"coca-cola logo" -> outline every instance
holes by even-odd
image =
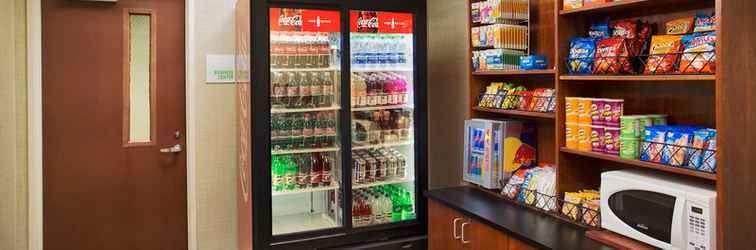
[[[302,26],[302,17],[301,15],[287,16],[282,16],[284,15],[280,16],[278,22],[280,26]]]
[[[369,19],[365,19],[361,16],[359,16],[357,22],[358,28],[368,28],[377,29],[379,24],[378,23],[378,18],[376,17],[372,17]]]

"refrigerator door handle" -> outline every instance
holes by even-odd
[[[461,218],[455,218],[453,221],[453,235],[454,239],[461,239],[462,237],[458,235],[457,230],[457,223],[463,219]]]

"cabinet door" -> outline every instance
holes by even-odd
[[[460,235],[459,228],[463,222],[468,220],[456,212],[434,201],[428,200],[428,250],[460,250],[464,248],[459,240],[454,238],[455,228],[455,218],[457,221],[457,234]]]
[[[507,235],[480,222],[472,220],[469,220],[463,224],[460,228],[462,232],[463,236],[462,242],[465,248],[465,249],[476,250],[480,249],[493,250],[508,250],[509,238]]]

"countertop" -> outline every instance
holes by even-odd
[[[426,197],[458,211],[467,216],[486,224],[511,236],[541,249],[563,249],[568,250],[579,249],[589,250],[596,249],[601,250],[613,248],[586,237],[584,229],[544,214],[513,204],[498,197],[472,187],[453,187],[441,189],[430,190],[425,193]]]

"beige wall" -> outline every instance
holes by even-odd
[[[194,31],[196,49],[192,52],[196,68],[190,69],[193,87],[197,97],[196,101],[197,135],[196,174],[195,178],[197,194],[197,241],[199,250],[215,250],[238,249],[237,173],[236,168],[236,105],[235,86],[231,84],[205,84],[205,54],[233,54],[235,46],[234,7],[236,0],[196,0],[193,18],[195,26]]]
[[[6,250],[19,250],[27,248],[27,155],[26,76],[26,9],[25,0],[4,0],[0,9],[0,249]]]
[[[459,185],[461,181],[463,158],[463,122],[468,116],[468,80],[469,63],[467,44],[469,37],[466,20],[468,20],[466,1],[460,0],[427,0],[428,24],[428,79],[429,121],[429,189]]]

